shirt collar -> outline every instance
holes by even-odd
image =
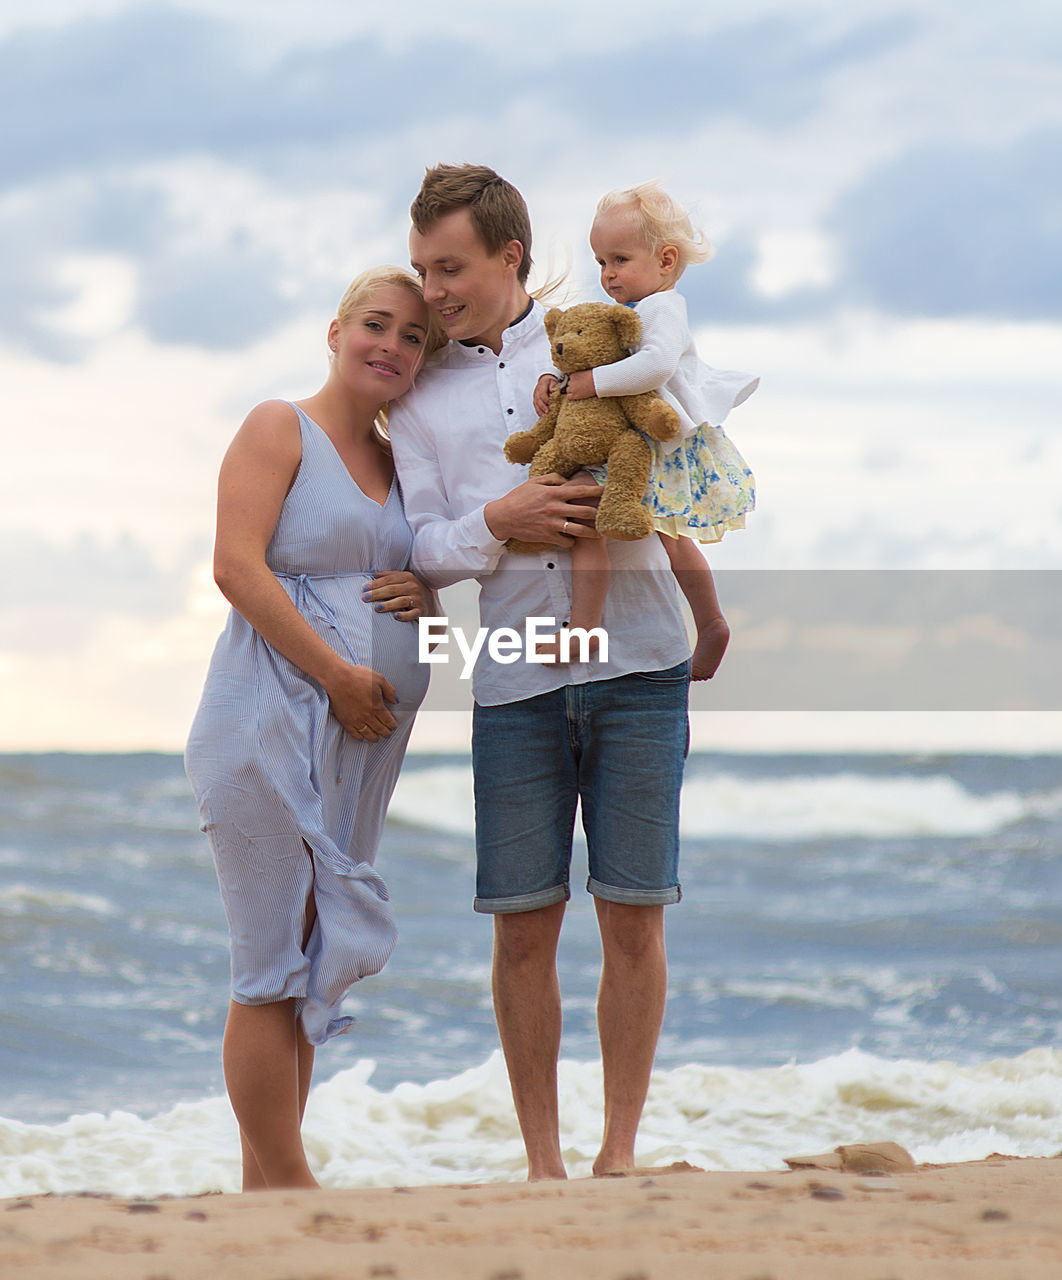
[[[502,351],[498,356],[487,345],[465,341],[451,341],[444,350],[452,361],[455,357],[458,362],[478,362],[487,358],[494,360],[507,351],[511,353],[513,349],[521,347],[530,340],[537,338],[541,331],[545,308],[536,299],[531,298],[526,308],[504,331]]]

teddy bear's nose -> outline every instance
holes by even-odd
[[[558,342],[555,347],[556,351],[558,355],[563,355],[563,343]]]

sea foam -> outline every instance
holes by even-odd
[[[1019,1156],[1054,1156],[1062,1147],[1062,1053],[1044,1048],[978,1065],[881,1059],[855,1049],[811,1063],[759,1069],[689,1065],[654,1073],[636,1155],[645,1166],[684,1160],[705,1169],[767,1170],[781,1168],[785,1157],[829,1150],[841,1143],[892,1140],[906,1147],[919,1163],[980,1159],[994,1152]],[[318,1085],[311,1094],[304,1129],[309,1158],[324,1185],[338,1187],[412,1185],[521,1180],[526,1170],[502,1056],[497,1052],[479,1067],[423,1085],[401,1084],[386,1093],[372,1087],[373,1062],[365,1060]],[[146,1196],[238,1190],[238,1136],[224,1098],[184,1103],[148,1120],[124,1111],[76,1116],[53,1126],[0,1121],[0,1196],[85,1191]],[[600,1136],[601,1064],[560,1062],[561,1124],[565,1160],[571,1176],[588,1176]]]

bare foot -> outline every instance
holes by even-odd
[[[697,641],[692,657],[691,680],[700,681],[712,678],[718,669],[728,644],[730,636],[730,629],[723,616],[719,615],[716,619],[698,631]]]
[[[595,1164],[593,1172],[593,1177],[604,1178],[617,1178],[639,1176],[652,1176],[664,1174],[692,1172],[705,1172],[701,1168],[683,1160],[664,1166],[642,1166],[632,1165],[620,1168],[603,1168],[599,1170]]]

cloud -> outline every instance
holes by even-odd
[[[570,119],[585,140],[590,128],[605,136],[688,132],[708,113],[744,118],[762,125],[787,125],[821,105],[829,74],[883,55],[913,37],[917,25],[904,16],[857,24],[840,36],[820,37],[813,24],[793,18],[754,21],[651,44],[637,38],[627,50],[591,53],[559,47],[549,65],[528,72],[522,47],[512,46],[508,59],[466,43],[424,37],[399,51],[363,36],[324,47],[293,49],[267,67],[251,62],[237,26],[214,18],[165,8],[134,8],[112,17],[92,18],[61,27],[16,31],[0,44],[0,111],[9,124],[0,141],[0,181],[9,188],[53,174],[206,151],[275,174],[287,148],[320,145],[342,139],[356,146],[378,144],[389,135],[432,119],[480,117],[488,103],[495,117],[521,98],[540,100]],[[557,145],[543,133],[541,147]]]
[[[5,344],[57,361],[65,361],[79,355],[81,344],[57,332],[48,319],[48,312],[72,302],[75,291],[62,281],[57,263],[51,251],[59,237],[55,233],[64,216],[48,204],[31,199],[0,201],[0,277],[4,281],[0,296],[0,338]]]
[[[1044,128],[1007,147],[937,146],[914,149],[875,173],[841,200],[831,220],[836,232],[848,298],[900,315],[1008,317],[1033,320],[1062,317],[1062,191],[1057,178],[1058,155],[1062,152],[1062,130]]]
[[[0,273],[5,283],[0,295],[0,336],[14,347],[62,363],[83,356],[87,343],[67,332],[54,314],[76,300],[77,290],[64,275],[63,264],[70,256],[87,252],[110,253],[145,261],[161,250],[174,230],[174,220],[167,215],[162,192],[113,176],[90,178],[86,176],[56,179],[0,197]]]
[[[918,25],[909,16],[901,15],[855,25],[841,36],[822,38],[806,19],[774,17],[728,26],[716,31],[678,40],[673,37],[654,45],[641,42],[621,53],[588,62],[583,56],[580,67],[562,61],[542,85],[552,101],[576,110],[581,121],[591,117],[605,133],[613,133],[617,124],[632,133],[667,129],[679,134],[703,117],[738,116],[764,127],[790,126],[824,104],[829,74],[885,54],[914,37]]]
[[[207,121],[218,115],[219,92],[231,43],[222,24],[167,10],[146,11],[133,9],[114,18],[90,19],[60,27],[16,31],[0,47],[0,112],[18,126],[5,130],[0,148],[0,170],[8,187],[58,172],[82,169],[104,161],[126,162],[162,155],[203,140]]]
[[[230,193],[210,204],[194,198],[206,187],[217,197],[218,174],[207,169],[179,176],[171,169],[165,181],[146,172],[127,176],[109,174],[99,180],[77,174],[50,181],[0,199],[0,270],[6,285],[0,296],[0,337],[12,346],[59,363],[84,357],[91,340],[107,334],[69,333],[61,311],[77,301],[78,291],[64,267],[72,258],[116,256],[131,265],[133,284],[126,322],[136,324],[158,343],[194,344],[210,350],[242,348],[283,326],[303,304],[318,302],[322,284],[312,270],[292,271],[290,259],[303,247],[297,236],[285,245],[282,224],[268,237],[270,217],[281,222],[264,189],[243,190],[243,204]],[[336,289],[335,279],[329,279],[328,299]]]
[[[296,50],[266,68],[252,63],[233,23],[165,8],[136,8],[111,17],[87,19],[67,26],[14,32],[0,46],[0,111],[11,125],[0,139],[0,184],[9,188],[57,174],[204,153],[232,158],[264,172],[277,172],[286,148],[348,140],[355,143],[371,141],[424,118],[429,111],[462,112],[505,94],[511,68],[496,67],[468,46],[425,44],[413,55],[388,51],[369,39],[351,40],[326,49]],[[445,64],[451,91],[434,102],[437,66]]]
[[[212,254],[169,254],[144,266],[136,317],[153,339],[165,343],[186,343],[211,348],[242,348],[282,326],[296,311],[296,302],[277,288],[278,260],[237,235],[233,237],[229,248]]]
[[[108,541],[86,531],[64,546],[36,529],[0,528],[0,559],[5,564],[4,615],[8,621],[23,612],[60,607],[65,611],[91,614],[98,611],[155,620],[180,614],[186,608],[190,574],[203,558],[204,546],[185,548],[176,567],[164,568],[150,550],[128,534]],[[5,647],[13,647],[10,634],[5,637]]]
[[[691,324],[695,326],[720,323],[737,324],[784,323],[790,320],[806,320],[820,318],[837,303],[837,294],[834,289],[801,284],[776,296],[769,296],[756,286],[756,276],[762,257],[762,245],[751,235],[738,235],[723,241],[707,266],[689,270],[683,275],[680,288],[687,302]]]
[[[1007,147],[937,146],[916,148],[880,168],[842,196],[827,220],[835,262],[833,280],[823,286],[805,285],[768,298],[755,285],[764,245],[748,234],[726,240],[708,271],[689,272],[682,284],[694,322],[781,322],[812,319],[854,308],[867,308],[898,317],[1011,319],[1032,322],[1062,318],[1062,188],[1054,175],[1062,148],[1062,130],[1040,129]]]
[[[863,76],[895,111],[903,104],[898,68],[936,48],[932,24],[903,11],[860,20],[812,11],[733,22],[654,44],[639,27],[595,48],[563,45],[530,69],[518,41],[486,46],[439,37],[427,26],[400,47],[363,34],[300,47],[290,42],[268,62],[240,24],[209,14],[142,5],[115,14],[13,33],[0,42],[0,103],[11,126],[0,137],[0,264],[7,286],[0,300],[0,338],[56,361],[79,358],[91,336],[66,333],[56,314],[75,300],[61,260],[82,253],[120,254],[134,265],[129,317],[155,341],[232,350],[269,333],[334,291],[334,263],[394,252],[394,227],[405,225],[409,191],[424,160],[466,158],[452,142],[478,136],[481,158],[500,150],[502,169],[549,191],[550,158],[561,172],[578,153],[583,172],[610,176],[644,164],[689,171],[685,186],[703,189],[707,129],[714,153],[768,144],[806,155],[810,182],[843,187],[845,167],[872,163],[874,150],[821,158],[821,129],[843,109],[844,84]],[[766,245],[788,230],[819,234],[788,205],[786,188],[797,176],[771,176],[768,146],[756,172],[717,166],[731,186],[763,188],[755,215],[738,215],[739,233],[724,236],[716,262],[683,280],[693,323],[790,323],[866,306],[895,314],[1053,316],[1062,304],[1058,197],[1049,178],[1058,134],[1045,132],[998,154],[946,146],[911,151],[865,178],[836,204],[827,228],[836,241],[833,280],[806,278],[770,295],[761,287]],[[343,209],[353,193],[366,206],[342,228],[320,206]]]
[[[1062,686],[1057,659],[1062,617],[1059,601],[1059,572],[841,571],[790,573],[758,570],[752,573],[721,573],[718,584],[735,629],[736,647],[713,684],[712,705],[719,709],[806,709],[945,710],[1062,709]]]

